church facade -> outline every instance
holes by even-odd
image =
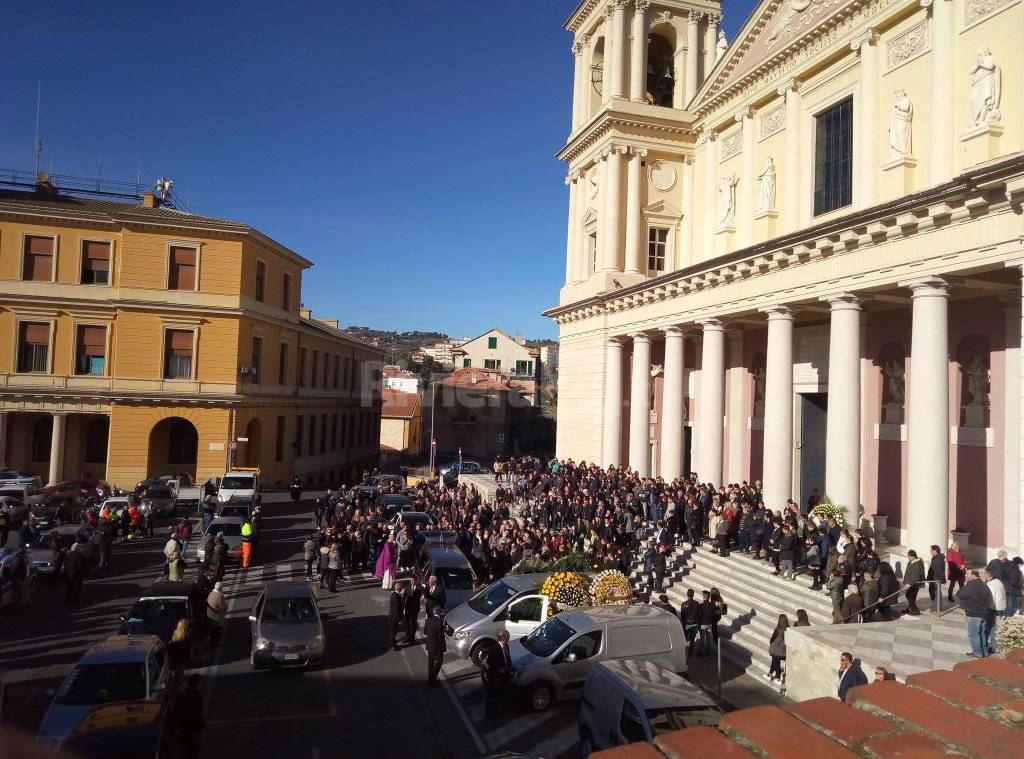
[[[762,480],[766,506],[780,509],[789,497],[803,504],[815,488],[846,509],[851,523],[884,515],[888,541],[925,552],[931,543],[947,547],[953,531],[975,561],[1005,546],[1019,553],[1024,540],[1021,310],[1024,255],[1024,98],[1021,0],[764,0],[729,45],[718,31],[720,4],[709,0],[582,0],[566,22],[575,58],[572,130],[559,156],[568,165],[569,211],[565,280],[557,306],[546,312],[560,327],[557,455],[670,479],[691,471],[714,483]]]

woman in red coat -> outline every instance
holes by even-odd
[[[960,544],[953,542],[948,550],[946,556],[948,588],[948,598],[951,603],[954,599],[954,584],[959,583],[960,588],[963,589],[966,569],[966,562],[961,552]]]

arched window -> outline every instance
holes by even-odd
[[[666,107],[673,107],[675,86],[674,52],[672,43],[660,34],[651,34],[649,38],[647,56],[646,92],[645,97],[649,104]]]
[[[190,422],[180,419],[174,422],[169,432],[168,447],[168,464],[195,464],[197,460],[198,442],[198,435],[196,429]]]
[[[596,113],[602,105],[605,84],[604,59],[605,46],[603,36],[595,41],[591,54],[588,76],[589,82],[587,89],[587,110],[588,118]]]
[[[47,415],[38,419],[33,426],[31,453],[31,458],[32,462],[49,462],[50,456],[53,419]]]
[[[107,456],[109,432],[109,418],[104,416],[91,421],[86,428],[85,437],[85,450],[84,463],[106,464]]]

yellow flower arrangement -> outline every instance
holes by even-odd
[[[633,593],[628,578],[622,573],[616,570],[607,570],[598,574],[593,581],[590,588],[590,593],[594,600],[595,605],[611,604],[616,605],[627,605],[633,600]]]
[[[548,596],[550,600],[549,611],[549,616],[557,613],[559,605],[567,607],[580,607],[589,605],[590,600],[586,590],[585,582],[582,576],[573,572],[555,572],[546,579],[541,588],[541,594]]]

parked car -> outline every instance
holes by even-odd
[[[63,545],[69,548],[72,543],[79,543],[78,552],[83,556],[87,573],[98,564],[99,552],[98,540],[93,527],[79,524],[68,524],[35,532],[29,544],[28,554],[31,565],[41,578],[54,576],[57,570],[53,553],[53,534],[60,536]],[[20,534],[12,533],[3,549],[4,554],[13,554],[18,550],[21,538]]]
[[[113,636],[89,649],[56,691],[53,699],[44,715],[38,731],[38,740],[57,749],[68,740],[77,728],[94,710],[112,704],[168,704],[174,693],[173,673],[168,665],[166,648],[157,636]]]
[[[49,497],[63,495],[71,495],[84,498],[92,495],[96,495],[100,482],[96,480],[70,480],[52,485],[48,485],[43,488],[43,492],[44,496]]]
[[[396,512],[405,511],[411,511],[415,510],[415,505],[410,497],[402,494],[388,494],[383,496],[383,503],[386,515],[390,517]]]
[[[130,507],[131,501],[129,497],[125,496],[112,496],[104,501],[100,507],[101,512],[105,508],[109,509],[120,518],[124,511]]]
[[[32,507],[43,505],[45,498],[41,478],[37,476],[22,476],[8,479],[0,478],[0,496],[8,496],[13,497]]]
[[[453,609],[469,600],[473,595],[473,589],[477,578],[468,560],[456,546],[439,543],[428,542],[423,546],[430,560],[431,574],[436,578],[439,585],[444,588],[446,597],[445,610]]]
[[[154,516],[162,517],[167,516],[173,516],[175,512],[176,502],[173,491],[165,485],[151,487],[146,490],[141,497],[140,510],[145,511],[150,510]]]
[[[714,700],[696,685],[674,673],[647,661],[624,659],[600,662],[592,668],[584,683],[578,718],[581,758],[586,759],[592,752],[636,742],[652,743],[658,735],[695,726],[717,726],[724,713]]]
[[[389,524],[389,529],[393,531],[400,530],[405,524],[414,525],[419,525],[421,530],[429,527],[434,524],[434,518],[427,513],[414,511],[402,511],[394,514],[391,518]]]
[[[554,700],[579,698],[586,677],[596,663],[616,659],[640,659],[677,673],[687,672],[685,640],[681,623],[675,615],[662,609],[644,604],[632,604],[623,606],[601,606],[557,614],[520,639],[511,641],[512,682],[523,694],[532,711],[545,711]]]
[[[402,476],[391,474],[382,474],[370,477],[368,483],[370,486],[380,488],[387,490],[394,488],[404,489],[406,485],[405,480]]]
[[[177,711],[169,707],[169,702],[137,704],[130,702],[112,704],[94,709],[80,722],[64,745],[69,754],[82,759],[135,759],[139,757],[152,757],[156,759],[175,759],[180,756],[181,731],[190,729],[189,725],[179,725]]]
[[[251,499],[254,503],[259,504],[260,500],[259,494],[261,485],[259,468],[251,469],[237,468],[226,473],[220,481],[218,492],[218,501],[223,502],[229,501],[233,497],[245,497]]]
[[[450,610],[445,617],[444,629],[448,651],[462,658],[470,658],[475,665],[479,666],[482,658],[488,650],[497,644],[498,633],[505,628],[513,638],[521,637],[531,631],[547,618],[548,597],[540,594],[539,590],[549,575],[545,573],[534,574],[510,575],[496,581],[461,605]]]
[[[187,629],[185,641],[190,656],[193,639],[193,633],[198,621],[199,611],[205,613],[205,609],[199,610],[195,608],[190,593],[193,584],[184,582],[162,581],[152,584],[133,605],[127,613],[120,616],[121,623],[119,633],[123,635],[155,635],[166,644],[169,644],[180,620],[187,620]]]
[[[242,548],[241,528],[247,519],[238,517],[214,517],[203,537],[198,543],[196,556],[197,562],[203,562],[205,558],[205,536],[211,535],[215,536],[219,533],[223,533],[225,542],[228,548],[227,558],[240,561]]]
[[[274,582],[265,584],[257,599],[249,618],[252,640],[250,662],[254,669],[270,667],[306,667],[318,665],[322,662],[326,648],[326,640],[318,604],[308,583],[286,582]]]
[[[171,489],[174,494],[176,505],[190,511],[197,509],[203,496],[203,488],[195,484],[191,475],[184,473],[162,476],[165,485]]]

